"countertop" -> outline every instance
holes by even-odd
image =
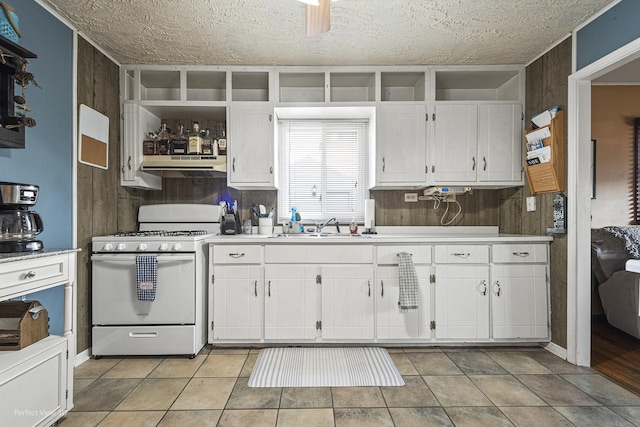
[[[52,256],[82,251],[78,248],[72,249],[59,249],[55,248],[51,249],[46,249],[42,249],[44,250],[33,252],[2,253],[0,253],[0,264],[10,262],[26,260],[31,260],[36,258]]]
[[[316,244],[320,243],[335,244],[363,244],[396,243],[497,243],[548,242],[554,240],[551,236],[507,234],[500,234],[497,227],[470,227],[466,226],[456,227],[419,226],[415,227],[376,227],[377,234],[360,234],[356,236],[349,236],[347,232],[339,235],[332,234],[320,237],[309,235],[294,234],[281,236],[277,226],[273,235],[244,234],[236,235],[220,235],[206,238],[205,243],[224,243],[229,244],[240,243],[277,244]],[[333,227],[328,226],[324,229],[330,233],[335,231]]]

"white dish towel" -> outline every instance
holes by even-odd
[[[399,277],[399,298],[398,305],[402,311],[413,311],[418,309],[419,301],[419,284],[416,270],[412,260],[412,254],[405,252],[399,252],[397,255],[399,259],[398,261]]]

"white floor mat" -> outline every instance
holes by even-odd
[[[288,347],[286,348],[266,348],[261,350],[258,357],[248,383],[248,387],[319,387],[342,386],[403,386],[404,382],[385,348],[373,347],[341,347],[337,348],[317,347]]]

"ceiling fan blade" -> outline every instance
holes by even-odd
[[[316,36],[328,32],[330,29],[330,4],[331,0],[319,0],[319,6],[306,5],[306,36]]]

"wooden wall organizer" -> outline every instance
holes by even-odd
[[[526,167],[526,174],[529,187],[531,194],[562,191],[565,191],[566,176],[565,157],[565,134],[566,124],[565,111],[559,110],[549,126],[551,136],[543,140],[543,146],[551,146],[551,158],[550,162],[535,165]],[[532,132],[534,129],[528,128],[526,133]]]

